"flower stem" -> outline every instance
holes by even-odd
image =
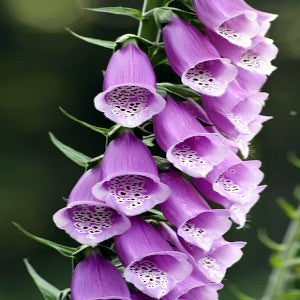
[[[158,43],[160,39],[160,30],[157,26],[154,19],[153,15],[145,17],[141,20],[140,21],[137,34],[138,36],[149,40]],[[169,0],[144,0],[142,11],[143,16],[149,11],[155,8],[163,6],[169,2]]]
[[[274,268],[271,274],[263,296],[261,300],[278,300],[282,299],[282,295],[286,290],[289,277],[287,273],[290,271],[289,264],[297,255],[299,248],[300,221],[300,204],[297,210],[297,217],[291,221],[289,225],[284,238],[283,243],[286,247],[283,251],[279,252],[278,257],[283,264],[283,266],[275,267]]]

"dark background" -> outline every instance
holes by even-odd
[[[1,0],[0,5],[1,26],[0,33],[0,73],[1,83],[0,92],[1,156],[0,160],[1,172],[0,182],[1,204],[0,216],[1,258],[0,299],[28,299],[33,300],[42,298],[24,269],[22,258],[26,256],[42,276],[61,289],[70,286],[70,262],[55,252],[26,238],[10,222],[16,221],[34,234],[70,245],[77,245],[55,227],[52,221],[52,214],[64,205],[62,197],[67,195],[82,172],[80,168],[67,159],[51,145],[47,135],[49,129],[67,144],[91,156],[96,156],[103,151],[103,138],[63,117],[57,107],[62,107],[74,115],[95,125],[107,125],[107,120],[93,108],[93,97],[101,91],[102,71],[111,55],[110,50],[88,44],[73,37],[65,31],[64,27],[69,26],[80,34],[111,40],[124,33],[137,31],[137,22],[129,18],[83,11],[80,7],[90,7],[119,5],[140,7],[143,1],[33,0]],[[281,51],[275,63],[279,68],[270,78],[263,90],[271,93],[263,114],[274,116],[253,143],[251,158],[261,159],[266,176],[264,183],[270,185],[250,214],[247,228],[240,230],[233,229],[227,238],[244,240],[248,242],[244,258],[228,272],[221,300],[234,299],[228,287],[234,285],[253,296],[260,296],[266,283],[269,270],[268,259],[270,252],[257,240],[257,229],[266,228],[272,238],[280,242],[287,225],[287,219],[276,204],[276,197],[283,195],[292,200],[292,190],[297,182],[297,170],[287,162],[287,151],[296,151],[299,144],[299,86],[300,45],[299,24],[300,0],[248,1],[260,9],[279,14],[280,18],[274,22],[268,37],[274,38]],[[158,77],[163,81],[168,81],[168,73],[164,70]]]

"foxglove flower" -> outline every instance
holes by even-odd
[[[104,113],[106,117],[119,124],[125,127],[134,127],[138,126],[146,120],[150,118],[155,114],[159,113],[165,107],[165,100],[155,91],[156,83],[156,78],[149,58],[133,43],[129,43],[113,54],[106,70],[103,85],[104,92],[97,95],[95,99],[95,105],[96,109]]]
[[[110,262],[97,253],[90,253],[86,258],[77,264],[72,277],[71,288],[71,292],[72,300],[114,299],[126,300],[130,300],[130,293],[124,280],[116,267]]]
[[[137,288],[147,295],[156,299],[159,299],[164,296],[177,285],[176,284],[184,280],[192,272],[192,266],[187,262],[187,258],[185,254],[173,250],[166,240],[149,224],[138,217],[132,217],[131,220],[132,225],[130,229],[122,235],[116,237],[115,242],[115,246],[120,260],[125,268],[124,275],[127,281],[131,282]]]
[[[267,76],[262,74],[254,73],[245,69],[241,68],[238,68],[238,74],[236,78],[236,80],[242,88],[247,89],[245,90],[253,91],[257,92],[260,91],[267,80]]]
[[[80,243],[93,246],[116,235],[121,234],[130,228],[130,220],[125,216],[120,214],[114,209],[107,206],[104,202],[97,199],[92,195],[91,190],[94,185],[101,180],[99,166],[84,173],[83,175],[76,184],[69,197],[67,206],[54,214],[53,219],[57,227],[64,230],[73,238]]]
[[[234,222],[238,224],[240,228],[244,227],[246,222],[246,217],[252,207],[256,204],[259,199],[259,194],[267,187],[264,185],[258,186],[252,191],[251,198],[244,204],[238,202],[234,202],[231,200],[223,196],[219,193],[214,190],[212,183],[211,183],[205,179],[193,179],[193,182],[198,190],[205,196],[210,200],[221,205],[230,212],[230,217]]]
[[[194,271],[190,276],[183,281],[177,284],[173,290],[161,299],[166,300],[182,300],[180,299],[189,300],[193,300],[197,299],[202,300],[218,300],[218,291],[224,286],[221,284],[217,284],[208,282],[208,280],[198,271]]]
[[[241,88],[237,82],[234,82],[229,85],[227,90],[223,95],[219,97],[203,96],[203,105],[208,117],[218,130],[230,138],[234,137],[235,138],[241,134],[250,135],[250,131],[249,124],[256,119],[261,111],[268,96],[267,93],[248,91]]]
[[[156,138],[159,145],[166,153],[167,159],[177,168],[193,177],[205,177],[212,169],[216,165],[222,161],[227,156],[228,148],[222,142],[222,138],[217,134],[207,132],[194,116],[188,112],[187,108],[182,104],[177,102],[171,98],[167,96],[167,103],[165,109],[159,114],[154,117],[153,127]]]
[[[161,210],[167,220],[171,222],[177,229],[177,234],[191,244],[195,245],[204,250],[209,252],[214,240],[219,238],[230,229],[231,223],[228,218],[229,214],[226,210],[216,209],[211,209],[195,189],[175,171],[171,170],[161,174],[162,183],[163,182],[168,185],[171,191],[171,195],[165,202],[160,205]]]
[[[180,249],[180,251],[188,256],[189,261],[194,267],[194,271],[193,275],[199,280],[201,277],[198,273],[200,272],[205,278],[202,277],[202,281],[208,280],[208,282],[220,283],[223,279],[226,273],[226,270],[238,261],[239,261],[243,254],[241,250],[246,244],[245,242],[231,242],[225,241],[222,237],[215,240],[209,252],[205,252],[204,250],[193,245],[187,242],[180,237],[178,237],[174,231],[167,225],[162,222],[159,229],[163,236],[175,246],[175,249]]]
[[[208,39],[201,34],[194,26],[175,16],[172,21],[163,29],[163,38],[167,56],[173,70],[181,77],[182,83],[203,94],[214,96],[219,96],[224,93],[229,82],[230,82],[237,76],[237,68],[230,64],[230,60],[226,58],[221,58],[218,52]]]
[[[273,40],[265,37],[259,36],[253,38],[252,43],[250,47],[246,49],[230,43],[225,39],[221,36],[210,30],[207,30],[208,35],[212,43],[216,48],[222,57],[228,58],[236,65],[246,70],[256,73],[265,75],[269,75],[277,68],[271,65],[271,61],[276,58],[278,52],[278,48],[273,44]]]
[[[221,163],[214,168],[207,176],[205,180],[209,181],[212,185],[214,191],[215,191],[229,200],[238,203],[242,204],[246,204],[251,201],[252,195],[265,175],[258,169],[261,167],[261,162],[257,160],[247,161],[242,161],[235,153],[230,153],[226,159]]]
[[[137,291],[133,292],[135,293],[131,293],[131,300],[154,300],[154,298],[150,297],[149,296]]]
[[[250,47],[252,43],[251,39],[258,35],[265,35],[270,26],[270,22],[278,16],[276,15],[259,11],[251,7],[243,0],[213,0],[215,1],[207,0],[194,0],[194,5],[197,16],[206,27],[215,32],[226,39],[231,43],[244,48]]]
[[[169,195],[169,187],[160,182],[157,167],[151,154],[147,147],[129,131],[127,129],[115,140],[110,143],[106,150],[101,164],[102,180],[93,187],[92,192],[97,199],[105,201],[108,205],[115,208],[124,214],[129,216],[141,214],[167,199]]]

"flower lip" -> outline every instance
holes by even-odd
[[[156,205],[165,201],[169,197],[170,193],[168,186],[162,183],[159,177],[151,173],[139,172],[119,172],[107,177],[106,178],[92,187],[92,192],[95,197],[99,199],[103,199],[110,205],[125,214],[125,215],[132,216],[142,213],[150,209]]]
[[[169,148],[166,155],[168,160],[177,168],[196,178],[201,177],[205,177],[213,168],[213,166],[221,162],[225,157],[228,150],[226,146],[222,144],[222,142],[217,134],[213,133],[203,133],[203,132],[198,135],[192,134],[188,135],[181,139],[177,141],[177,143]],[[207,153],[212,153],[214,150],[214,155],[204,155],[205,153],[204,149],[202,149],[200,144],[199,151],[204,152],[200,157],[198,152],[193,149],[183,149],[191,146],[183,144],[190,142],[193,138],[197,141],[203,140],[202,141],[208,143],[208,148],[213,148]],[[202,167],[201,169],[195,167],[198,165]],[[217,147],[217,138],[220,144]],[[180,158],[176,158],[177,155]],[[174,151],[176,152],[174,155]],[[193,170],[194,168],[197,170]]]
[[[200,61],[195,64],[190,64],[188,69],[183,73],[181,77],[182,83],[199,92],[205,94],[212,96],[221,96],[226,90],[227,86],[237,75],[237,70],[235,66],[231,65],[230,60],[226,58],[217,58],[204,61]]]
[[[175,251],[160,251],[154,252],[148,255],[143,255],[136,258],[137,259],[125,267],[124,275],[127,280],[135,285],[140,290],[147,295],[156,299],[159,299],[164,296],[175,287],[175,285],[187,277],[192,272],[192,266],[187,261],[187,257],[185,254]]]
[[[162,96],[159,95],[154,87],[146,84],[130,83],[126,83],[122,84],[118,84],[111,86],[105,91],[100,93],[95,97],[94,102],[96,109],[104,113],[106,117],[123,126],[130,128],[138,126],[151,117],[164,109],[165,105],[165,101]]]
[[[120,214],[114,209],[99,201],[73,201],[64,208],[61,209],[54,214],[53,220],[57,227],[63,229],[73,238],[82,244],[86,244],[91,246],[95,246],[99,243],[112,237],[123,233],[129,229],[131,225],[129,220],[127,217]]]

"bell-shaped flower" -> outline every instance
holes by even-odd
[[[64,230],[73,238],[80,243],[94,246],[101,242],[124,232],[130,228],[130,222],[128,218],[112,208],[107,206],[104,201],[100,201],[93,196],[91,190],[94,185],[101,180],[99,166],[84,173],[74,187],[68,199],[67,207],[61,209],[54,214],[53,219],[57,227]]]
[[[239,241],[237,242],[231,242],[225,241],[222,237],[215,240],[209,252],[206,252],[202,249],[198,247],[187,242],[180,237],[178,237],[174,231],[166,224],[160,224],[159,230],[164,237],[175,246],[175,249],[180,249],[181,252],[188,255],[189,261],[194,267],[194,275],[196,272],[198,278],[200,278],[197,271],[200,271],[204,276],[204,280],[202,276],[202,280],[204,283],[206,279],[209,282],[220,283],[223,279],[226,273],[227,269],[240,260],[243,254],[241,250],[247,243]]]
[[[161,174],[161,181],[168,185],[171,191],[170,197],[163,203],[160,206],[162,212],[168,221],[172,223],[177,229],[178,235],[191,244],[195,245],[205,251],[209,251],[211,248],[214,240],[219,238],[229,230],[231,226],[231,222],[229,219],[229,215],[228,211],[221,209],[211,209],[209,206],[200,195],[196,189],[176,172],[174,170],[170,170]]]
[[[113,54],[110,60],[105,73],[103,85],[103,92],[97,95],[94,102],[96,109],[104,113],[106,117],[119,124],[125,127],[134,127],[138,126],[148,119],[162,110],[165,105],[165,101],[160,95],[156,93],[156,80],[153,68],[149,59],[146,54],[141,51],[134,43],[129,43]]]
[[[193,178],[193,182],[196,187],[200,192],[202,194],[210,200],[221,205],[230,212],[230,217],[233,221],[239,225],[239,229],[245,226],[246,220],[247,215],[251,209],[257,202],[259,199],[259,195],[266,187],[266,185],[258,186],[252,191],[251,198],[244,204],[239,202],[235,202],[222,195],[214,190],[213,184],[205,179],[199,178]]]
[[[109,144],[106,150],[101,164],[102,180],[93,187],[92,192],[97,199],[105,201],[108,205],[115,208],[124,214],[129,216],[141,214],[167,199],[169,195],[169,188],[164,184],[160,182],[157,167],[151,154],[148,148],[127,129],[116,139]]]
[[[252,38],[258,35],[265,35],[270,26],[270,22],[275,19],[277,15],[267,13],[259,11],[251,7],[243,0],[213,0],[215,1],[207,0],[193,0],[196,13],[200,21],[208,28],[223,37],[231,43],[244,48],[250,47],[252,43]]]
[[[210,120],[216,127],[222,133],[229,138],[236,137],[241,134],[251,134],[249,124],[254,120],[255,120],[261,111],[268,96],[267,93],[249,91],[242,89],[236,81],[230,84],[227,90],[223,95],[219,97],[203,96],[202,98],[203,106]]]
[[[225,39],[221,36],[210,30],[207,30],[207,33],[212,43],[216,48],[222,57],[228,58],[236,65],[246,70],[256,73],[266,75],[270,75],[276,68],[271,63],[273,59],[275,59],[278,53],[278,48],[274,45],[273,40],[262,36],[257,36],[252,39],[252,45],[246,49],[230,43]]]
[[[166,300],[193,300],[197,299],[202,300],[218,300],[218,291],[224,286],[221,284],[211,283],[206,279],[202,273],[195,269],[192,274],[183,281],[177,284],[173,290],[161,299]]]
[[[245,204],[251,202],[252,195],[257,188],[259,184],[263,179],[264,175],[259,169],[261,166],[261,162],[257,160],[243,161],[235,154],[232,151],[223,162],[218,165],[207,175],[206,180],[210,182],[214,191],[215,191],[229,200],[236,203]]]
[[[92,252],[84,259],[77,264],[72,277],[71,288],[71,292],[72,300],[87,300],[99,299],[107,300],[105,299],[131,300],[129,290],[124,280],[116,267],[112,263],[101,256],[100,254]]]
[[[115,237],[115,247],[117,251],[119,259],[125,268],[124,273],[126,280],[132,283],[137,288],[145,294],[156,299],[159,299],[167,294],[180,282],[184,280],[192,271],[192,266],[187,261],[187,256],[180,252],[174,251],[167,241],[161,236],[157,230],[145,221],[137,217],[132,217],[131,220],[132,225],[130,229],[122,235]]]
[[[131,295],[131,300],[154,300],[154,298],[150,297],[149,296],[142,293],[138,291],[134,291],[136,292],[132,292]]]
[[[167,96],[167,103],[165,109],[159,114],[155,116],[153,121],[154,131],[158,144],[166,153],[167,159],[177,168],[193,177],[205,177],[212,169],[216,165],[222,161],[226,156],[228,151],[228,147],[222,143],[222,139],[217,133],[209,133],[191,113],[187,109],[182,103],[177,102],[171,98]]]
[[[209,38],[203,36],[197,28],[183,20],[175,16],[170,23],[163,28],[163,39],[167,56],[171,66],[176,73],[181,77],[182,83],[203,94],[218,96],[222,95],[225,91],[229,82],[230,82],[237,76],[237,68],[230,64],[230,60],[226,58],[221,58],[218,52],[208,39]]]
[[[249,71],[245,69],[241,68],[238,67],[238,74],[236,78],[236,80],[242,88],[247,89],[245,90],[253,91],[257,92],[261,90],[267,80],[267,76]]]

